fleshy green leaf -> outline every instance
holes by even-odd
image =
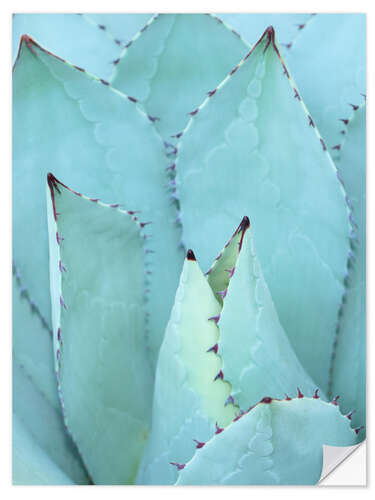
[[[340,320],[335,357],[333,361],[332,392],[339,395],[342,408],[346,413],[355,410],[352,419],[354,427],[365,425],[366,417],[366,191],[365,187],[366,179],[366,106],[362,105],[354,114],[347,127],[346,139],[343,145],[338,167],[353,208],[353,217],[357,226],[356,231],[357,238],[353,242],[348,281],[348,287]],[[359,436],[362,440],[365,434],[362,430]]]
[[[116,484],[131,483],[134,479],[148,434],[152,401],[152,376],[146,353],[144,335],[145,323],[143,302],[144,286],[144,250],[140,224],[133,215],[71,191],[49,174],[47,191],[52,311],[56,370],[65,421],[81,453],[94,482],[98,484]]]
[[[165,150],[162,142],[150,121],[135,103],[106,84],[60,60],[42,49],[29,38],[25,37],[22,42],[19,57],[14,69],[13,152],[13,254],[30,296],[50,325],[50,308],[48,268],[48,244],[45,220],[44,184],[46,176],[52,165],[55,175],[64,179],[68,185],[78,187],[94,198],[124,204],[142,212],[142,220],[153,225],[147,227],[148,234],[153,232],[147,249],[156,253],[149,277],[149,299],[148,303],[151,355],[155,361],[160,346],[177,285],[183,257],[178,249],[179,231],[175,223],[175,210],[167,195],[167,185]],[[163,294],[159,293],[159,285],[163,282]]]
[[[366,94],[366,14],[318,14],[311,19],[286,54],[287,60],[303,99],[307,106],[328,146],[333,147],[341,142],[342,137],[340,132],[344,126],[340,120],[348,118],[352,104],[357,105],[363,101],[361,94]]]
[[[246,230],[250,221],[246,217],[209,274],[209,280],[218,273],[221,260],[226,260],[227,254],[237,253],[237,257],[226,273],[229,278],[228,283],[220,293],[224,296],[223,307],[217,322],[220,332],[220,339],[218,345],[218,352],[223,362],[222,369],[226,380],[231,382],[233,399],[242,409],[254,404],[266,393],[278,398],[284,397],[285,393],[293,394],[298,386],[304,393],[312,393],[316,386],[300,364],[280,323],[269,291],[262,274],[261,268],[255,253],[254,245],[250,230]]]
[[[349,420],[342,415],[337,406],[317,399],[302,398],[281,401],[265,398],[220,434],[214,436],[202,449],[197,450],[194,456],[179,473],[177,485],[236,485],[243,484],[274,485],[278,484],[291,485],[316,484],[320,477],[323,461],[322,444],[334,446],[348,446],[356,443],[356,434],[350,427]]]
[[[89,480],[76,450],[64,427],[57,390],[52,343],[52,332],[42,322],[39,312],[29,300],[17,268],[14,268],[12,313],[13,323],[13,411],[18,419],[30,433],[36,445],[74,482],[80,484],[88,484]],[[26,460],[33,460],[30,456]]]
[[[221,361],[212,348],[217,343],[218,333],[216,324],[208,319],[218,314],[220,307],[208,283],[195,260],[194,254],[189,250],[182,272],[175,302],[160,351],[156,374],[152,420],[152,431],[146,452],[137,477],[137,484],[173,484],[177,477],[177,470],[169,462],[185,462],[191,458],[197,444],[192,440],[205,441],[214,433],[216,421],[221,428],[234,418],[236,409],[232,404],[224,405],[230,392],[230,386],[220,378]]]
[[[304,28],[307,22],[309,22],[312,16],[311,14],[302,13],[294,14],[274,14],[270,13],[260,14],[250,13],[252,14],[240,13],[223,13],[218,15],[224,22],[234,29],[252,45],[256,43],[261,32],[268,26],[272,25],[278,35],[278,38],[282,44],[288,44],[292,42]]]
[[[12,460],[12,479],[14,485],[69,485],[74,484],[64,472],[60,469],[55,464],[38,445],[17,417],[13,415],[12,443],[13,447]]]
[[[213,260],[216,248],[222,247],[235,222],[245,213],[251,217],[255,243],[265,279],[269,287],[281,322],[303,366],[323,390],[327,389],[329,368],[339,307],[344,290],[343,281],[346,273],[350,226],[344,192],[336,176],[336,170],[323,140],[318,133],[281,58],[272,27],[268,28],[256,46],[219,86],[214,94],[206,99],[185,130],[178,148],[177,169],[177,193],[180,199],[183,227],[183,240],[186,246],[195,249],[198,259],[206,269]]]
[[[207,94],[226,76],[233,66],[248,50],[247,44],[234,34],[220,21],[209,15],[199,14],[162,14],[155,17],[144,32],[123,53],[111,80],[114,87],[138,98],[143,104],[149,114],[160,119],[155,125],[165,138],[182,130],[187,124],[188,114],[196,109]]]
[[[90,484],[88,478],[76,449],[65,429],[61,413],[61,409],[54,406],[49,402],[45,394],[36,386],[23,365],[20,365],[14,357],[12,378],[13,386],[13,413],[16,419],[30,435],[36,450],[40,450],[43,454],[73,482],[77,484]],[[31,469],[37,458],[30,454],[25,452],[25,460]],[[35,451],[36,456],[40,452]]]

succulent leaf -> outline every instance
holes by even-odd
[[[27,459],[31,464],[38,459],[38,450],[42,450],[43,454],[71,480],[76,484],[89,484],[89,479],[76,449],[65,429],[60,409],[52,405],[45,395],[35,384],[27,372],[24,366],[19,364],[13,356],[13,418],[23,426],[32,439],[35,446],[35,457],[32,450]]]
[[[72,191],[49,173],[47,187],[48,221],[50,248],[50,272],[55,361],[59,390],[65,421],[82,454],[90,474],[96,484],[122,484],[132,482],[148,435],[152,400],[152,372],[146,354],[144,334],[145,324],[143,299],[144,293],[144,243],[141,233],[141,225],[133,215]]]
[[[212,437],[202,449],[198,449],[193,457],[179,473],[177,485],[210,485],[237,484],[274,485],[278,484],[299,485],[316,484],[320,477],[323,461],[322,444],[334,446],[348,446],[356,443],[356,435],[349,422],[340,412],[337,406],[319,400],[307,397],[281,401],[266,397],[239,419],[230,425],[221,433]]]
[[[336,176],[337,172],[323,140],[318,134],[283,61],[272,28],[268,28],[257,44],[224,81],[219,85],[215,94],[207,98],[189,123],[178,146],[178,157],[176,163],[176,181],[182,214],[183,240],[187,246],[195,248],[198,260],[207,268],[213,260],[215,248],[222,247],[231,227],[245,212],[252,217],[254,237],[265,279],[269,287],[281,322],[301,362],[317,384],[326,391],[337,315],[344,290],[343,280],[346,273],[350,226],[344,191]],[[288,295],[284,292],[288,282]]]
[[[156,374],[152,420],[152,433],[137,478],[137,484],[173,484],[177,477],[177,471],[169,462],[183,463],[191,458],[197,445],[193,439],[197,439],[201,443],[210,437],[215,430],[216,421],[221,429],[234,418],[236,408],[231,404],[224,405],[230,393],[230,385],[217,376],[221,370],[221,360],[212,349],[218,339],[218,331],[214,322],[207,319],[218,314],[220,307],[197,263],[193,254],[190,250],[184,264],[170,319],[160,351]]]
[[[349,272],[348,286],[339,326],[335,356],[332,362],[332,394],[340,394],[340,402],[344,412],[355,410],[352,419],[354,428],[365,425],[366,413],[366,191],[365,187],[366,171],[366,106],[362,105],[358,110],[354,111],[353,117],[348,124],[346,138],[342,147],[338,167],[353,207],[353,215],[357,228],[357,239],[353,241],[351,264]],[[361,441],[365,436],[364,429],[359,435]]]
[[[301,34],[286,53],[287,61],[304,101],[328,146],[333,147],[341,142],[342,119],[348,118],[352,105],[357,105],[363,103],[361,93],[366,95],[366,14],[355,14],[341,13],[339,14],[318,14],[313,17]]]
[[[116,66],[111,82],[118,89],[139,99],[149,114],[160,119],[155,124],[162,135],[166,138],[183,130],[188,121],[189,113],[199,106],[206,94],[214,88],[228,73],[235,62],[245,55],[248,49],[247,44],[235,35],[220,21],[209,15],[201,14],[159,14],[147,28],[123,53],[120,61]]]
[[[262,32],[266,26],[272,25],[277,33],[280,41],[282,45],[287,45],[292,42],[305,27],[313,15],[307,13],[287,14],[279,14],[267,13],[263,14],[229,13],[222,13],[217,15],[221,19],[242,36],[252,45],[256,43],[260,32]]]
[[[119,56],[123,47],[142,26],[150,16],[146,14],[123,15],[89,14],[15,14],[13,18],[13,61],[16,57],[21,36],[26,33],[37,40],[40,44],[61,57],[70,61],[74,64],[108,81],[113,70],[113,63]]]
[[[19,419],[13,415],[12,438],[12,479],[14,485],[71,485],[75,483],[58,467],[38,445]]]
[[[160,346],[177,285],[183,254],[178,249],[179,231],[175,223],[175,210],[167,197],[164,146],[152,123],[134,102],[106,84],[45,51],[29,38],[23,37],[19,56],[14,69],[14,91],[13,194],[14,198],[13,227],[14,256],[30,296],[51,325],[48,268],[47,262],[48,250],[47,229],[40,221],[46,219],[43,186],[45,177],[50,169],[52,157],[55,176],[64,178],[68,185],[78,186],[91,196],[109,202],[115,201],[141,210],[144,222],[152,221],[152,239],[149,244],[149,252],[154,251],[157,264],[151,270],[147,310],[150,314],[149,327],[153,333],[149,340],[151,355],[155,361]],[[163,295],[157,291],[162,281],[164,289]],[[34,196],[23,196],[28,191]],[[147,234],[151,232],[148,225]]]
[[[292,395],[298,386],[304,393],[312,393],[317,386],[306,373],[296,356],[280,323],[268,288],[263,276],[259,262],[256,256],[251,230],[245,227],[242,231],[240,226],[238,232],[223,252],[224,259],[226,250],[234,244],[237,254],[237,259],[234,265],[233,275],[229,280],[218,325],[220,332],[220,338],[218,352],[223,362],[222,368],[232,387],[232,396],[242,409],[259,401],[264,394],[271,394],[275,397],[282,398],[287,394]],[[234,241],[241,234],[240,245]],[[221,257],[215,264],[220,263]]]

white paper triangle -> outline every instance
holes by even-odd
[[[347,486],[351,485],[356,486],[366,485],[366,441],[357,445],[345,447],[339,447],[323,445],[323,466],[321,476],[318,484],[321,486]]]

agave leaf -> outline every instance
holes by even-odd
[[[286,54],[288,63],[303,98],[328,146],[334,147],[341,142],[342,137],[340,133],[343,127],[340,119],[347,119],[352,105],[359,105],[362,101],[361,93],[366,94],[366,14],[344,14],[319,14],[314,16]]]
[[[303,398],[282,401],[266,397],[235,422],[230,425],[221,433],[215,436],[201,449],[197,450],[194,456],[179,473],[177,485],[218,485],[243,484],[274,485],[278,484],[291,485],[315,484],[319,480],[323,463],[322,444],[334,446],[348,446],[356,443],[356,435],[349,422],[340,412],[337,406],[317,399]]]
[[[171,459],[175,462],[185,462],[191,458],[197,445],[211,436],[217,422],[220,428],[228,424],[234,417],[236,408],[232,404],[224,405],[230,392],[230,385],[220,378],[221,363],[213,348],[218,340],[218,332],[216,324],[208,319],[218,314],[220,307],[208,283],[195,260],[194,254],[189,250],[182,272],[175,302],[160,351],[156,374],[152,420],[152,433],[137,478],[137,484],[173,484],[177,477],[177,471],[170,463]],[[198,439],[197,444],[192,439]]]
[[[346,413],[355,410],[352,418],[354,427],[365,425],[366,415],[366,191],[365,187],[366,179],[366,108],[364,105],[354,112],[354,116],[349,122],[345,141],[342,147],[338,168],[348,193],[353,209],[353,217],[357,226],[356,231],[357,239],[353,240],[352,250],[348,280],[348,286],[339,326],[335,356],[333,363],[332,385],[331,389],[334,394],[339,394],[342,408]],[[359,435],[361,441],[365,436],[365,431],[361,431]]]
[[[37,387],[27,371],[25,366],[21,364],[13,356],[13,413],[15,417],[23,426],[31,436],[36,446],[72,481],[77,484],[89,484],[89,479],[75,446],[65,429],[60,409],[53,406],[42,391]],[[32,456],[26,459],[33,461]]]
[[[267,13],[263,14],[229,13],[221,13],[217,15],[226,23],[248,41],[252,45],[256,43],[260,32],[264,31],[265,27],[272,25],[277,33],[281,43],[287,45],[293,41],[305,27],[312,17],[312,15],[307,13],[287,14],[277,14]]]
[[[58,399],[54,366],[54,360],[52,350],[52,331],[43,325],[37,311],[32,309],[33,305],[28,302],[28,298],[25,292],[17,269],[15,269],[14,273],[12,292],[12,313],[13,341],[13,356],[18,365],[22,365],[25,372],[37,389],[44,394],[47,400],[54,408],[59,409],[60,407]]]
[[[94,74],[106,79],[110,77],[113,68],[112,63],[119,55],[121,51],[121,47],[93,22],[89,23],[83,14],[15,14],[13,18],[13,61],[16,57],[21,36],[27,34],[33,37],[39,43],[51,51]]]
[[[206,94],[214,88],[228,73],[235,62],[245,55],[248,49],[247,44],[234,34],[220,21],[209,15],[199,14],[162,14],[157,16],[123,53],[111,80],[114,87],[138,98],[143,104],[149,114],[160,119],[155,125],[164,137],[177,133],[185,127],[188,120],[188,116],[203,100]]]
[[[250,214],[253,222],[254,237],[261,265],[281,322],[299,359],[317,385],[326,390],[337,316],[344,288],[343,282],[347,267],[350,227],[344,191],[336,176],[336,170],[323,140],[319,135],[312,119],[302,102],[281,56],[272,28],[268,28],[257,44],[199,109],[185,130],[178,148],[176,184],[182,212],[184,244],[196,249],[197,259],[207,268],[214,258],[215,248],[223,247],[227,234],[244,212]],[[217,230],[211,231],[213,224]]]
[[[49,174],[47,191],[52,311],[56,372],[65,421],[81,453],[94,482],[100,484],[119,484],[130,483],[134,480],[139,461],[148,435],[152,400],[152,377],[144,344],[145,323],[143,302],[144,286],[144,252],[141,225],[132,214],[91,199],[72,191]]]
[[[300,364],[280,323],[268,288],[263,277],[260,265],[256,256],[248,219],[245,218],[208,275],[209,282],[218,273],[222,260],[227,260],[227,254],[238,254],[227,272],[228,282],[221,292],[216,292],[224,296],[223,307],[217,322],[220,332],[220,339],[218,345],[218,352],[222,359],[222,369],[226,379],[231,382],[233,399],[242,409],[254,404],[266,393],[278,398],[284,397],[285,393],[293,394],[297,386],[304,392],[312,393],[316,386]]]
[[[19,419],[13,414],[12,443],[13,447],[12,462],[12,481],[14,485],[69,485],[74,484],[70,478],[58,467],[38,445]]]
[[[50,325],[50,300],[48,292],[48,244],[46,227],[41,221],[45,220],[45,209],[43,184],[52,162],[56,176],[63,177],[68,185],[78,186],[91,196],[110,202],[115,201],[141,210],[144,222],[152,221],[152,237],[147,248],[155,253],[158,264],[150,270],[149,300],[147,310],[150,314],[150,354],[156,359],[177,285],[183,254],[178,249],[179,234],[175,222],[175,210],[166,194],[165,150],[162,142],[149,119],[132,100],[109,87],[106,82],[97,79],[46,52],[29,38],[23,37],[19,57],[14,69],[13,170],[13,240],[14,256],[29,294]],[[158,293],[158,285],[163,282],[164,294]],[[34,196],[25,196],[26,191]]]
[[[122,48],[128,44],[135,35],[139,32],[152,16],[152,14],[143,13],[137,14],[122,14],[118,13],[114,14],[96,13],[87,13],[82,16],[88,21],[92,23],[99,29],[103,31],[111,38],[112,38],[117,45]]]

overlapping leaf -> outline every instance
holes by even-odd
[[[322,445],[341,446],[350,446],[356,443],[356,434],[350,427],[349,420],[342,415],[337,406],[316,399],[302,398],[281,401],[266,397],[247,413],[219,434],[214,436],[202,449],[197,450],[193,458],[179,473],[177,485],[271,485],[284,484],[293,485],[316,484],[320,477],[323,462]]]
[[[228,424],[235,417],[235,407],[231,404],[225,406],[226,400],[230,393],[230,386],[220,378],[221,361],[211,348],[216,344],[218,335],[216,326],[209,318],[218,314],[220,307],[208,283],[195,260],[194,254],[190,250],[182,271],[175,302],[160,351],[156,375],[152,419],[152,432],[145,455],[138,474],[137,482],[141,484],[173,484],[177,477],[177,471],[169,462],[185,462],[192,457],[196,445],[193,440],[205,441],[214,431],[216,421],[220,427]]]
[[[140,225],[131,214],[70,191],[49,173],[47,192],[52,310],[55,360],[59,391],[66,424],[81,452],[95,484],[125,484],[134,480],[140,458],[148,435],[152,400],[152,374],[146,354],[144,334],[145,322],[143,302],[144,290],[144,251]]]
[[[50,306],[47,263],[48,249],[43,186],[47,173],[52,167],[56,175],[64,178],[69,186],[78,186],[89,195],[109,202],[124,203],[136,210],[142,210],[143,221],[152,221],[152,239],[148,250],[155,252],[155,264],[148,270],[150,278],[148,311],[150,315],[150,344],[151,356],[156,359],[177,285],[183,255],[178,252],[179,233],[175,223],[175,211],[167,196],[164,147],[151,122],[132,100],[112,89],[104,82],[96,79],[53,56],[42,49],[26,36],[21,45],[19,57],[14,69],[13,172],[13,238],[14,258],[30,296],[50,324]],[[159,293],[159,283],[163,283],[163,294]]]
[[[210,91],[226,76],[233,66],[248,50],[247,44],[234,34],[220,21],[209,15],[199,14],[160,14],[150,23],[147,28],[123,53],[117,65],[111,81],[114,87],[138,98],[143,104],[150,115],[160,119],[155,125],[165,138],[182,130],[188,121],[188,116],[203,100],[206,94]]]
[[[366,412],[366,191],[365,187],[366,175],[366,106],[362,105],[354,114],[348,125],[346,139],[342,147],[341,155],[338,166],[352,204],[357,236],[352,245],[351,262],[348,278],[348,287],[343,307],[340,313],[340,321],[337,340],[337,346],[333,362],[332,385],[331,389],[334,394],[338,394],[344,411],[349,412],[354,410],[353,418],[353,426],[365,426]],[[359,438],[364,439],[365,434],[362,430]]]
[[[346,274],[350,226],[344,192],[336,176],[336,171],[323,139],[319,135],[281,58],[272,27],[268,28],[257,45],[206,100],[191,120],[181,139],[177,163],[177,187],[182,213],[184,244],[195,249],[198,260],[206,268],[213,259],[215,248],[222,247],[232,225],[245,213],[251,214],[255,242],[261,265],[282,325],[286,331],[300,361],[319,386],[326,391],[337,317],[344,289],[343,279]]]

